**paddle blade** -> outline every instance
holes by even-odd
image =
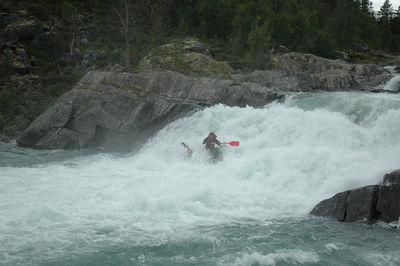
[[[227,144],[230,144],[232,146],[239,146],[240,142],[238,141],[232,141]]]

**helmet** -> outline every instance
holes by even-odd
[[[210,137],[217,138],[217,137],[214,132],[210,132],[209,135]]]

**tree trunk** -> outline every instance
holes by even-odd
[[[129,34],[129,0],[124,0],[125,8],[125,18],[123,18],[121,14],[117,9],[115,5],[115,0],[112,0],[112,7],[114,12],[119,18],[124,32],[125,46],[125,68],[127,72],[129,72],[130,64],[130,53]]]

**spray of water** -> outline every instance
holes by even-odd
[[[162,242],[163,235],[190,227],[203,225],[222,224],[248,219],[265,220],[279,218],[304,216],[321,200],[347,189],[378,183],[383,174],[399,167],[400,163],[400,97],[383,95],[336,93],[309,96],[305,95],[295,96],[283,104],[271,104],[262,109],[215,106],[169,124],[145,144],[140,152],[122,157],[108,154],[94,154],[58,162],[45,163],[31,167],[5,167],[1,168],[0,209],[0,242],[17,251],[29,246],[30,241],[36,245],[57,242],[61,253],[66,248],[95,240],[100,244],[104,235],[115,243],[124,241],[136,232],[141,232],[135,240],[142,243],[156,239]],[[213,164],[201,141],[213,130],[221,141],[240,141],[240,147],[220,146],[224,160]],[[188,157],[182,141],[188,144],[193,150],[193,155]],[[66,242],[60,246],[60,239]]]

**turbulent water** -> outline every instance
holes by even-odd
[[[380,182],[384,174],[400,167],[400,94],[330,93],[292,95],[283,103],[272,103],[261,109],[228,107],[220,105],[205,109],[170,124],[147,142],[139,152],[128,154],[113,154],[96,151],[51,151],[24,149],[11,144],[0,144],[0,265],[300,265],[400,265],[400,231],[383,224],[374,225],[338,223],[328,219],[309,217],[308,213],[316,203],[341,191]],[[240,141],[240,147],[225,145],[221,148],[223,160],[217,163],[211,163],[201,141],[213,130],[221,142]],[[195,151],[189,158],[181,145],[182,140]]]

